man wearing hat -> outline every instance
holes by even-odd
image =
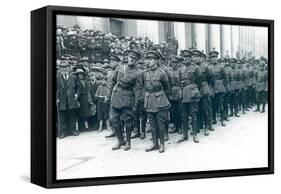
[[[164,145],[164,141],[165,131],[168,124],[168,111],[171,106],[168,97],[171,93],[170,85],[169,83],[167,74],[159,67],[159,61],[161,57],[157,51],[150,51],[146,54],[147,60],[148,69],[143,72],[140,77],[137,87],[138,92],[143,90],[145,92],[144,99],[144,107],[147,113],[152,130],[152,136],[153,144],[144,151],[148,152],[154,150],[159,150],[160,153],[163,153],[165,150]],[[140,101],[142,96],[143,95],[139,94],[137,100]],[[160,139],[160,147],[159,143],[158,139]]]
[[[181,58],[175,55],[172,55],[170,59],[171,74],[172,80],[171,85],[172,89],[172,93],[170,97],[171,109],[170,111],[171,115],[172,130],[168,133],[172,133],[176,132],[181,133],[181,123],[180,106],[180,99],[181,91],[178,73],[181,63]]]
[[[217,121],[216,120],[217,113],[219,112],[221,117],[220,119],[222,127],[223,126],[225,126],[224,122],[225,118],[224,101],[224,96],[226,92],[225,83],[226,85],[226,74],[224,66],[222,64],[218,63],[218,57],[219,53],[216,51],[214,50],[209,53],[209,56],[211,60],[211,67],[214,74],[214,79],[212,85],[213,90],[214,94],[213,105],[213,111],[214,123],[216,124]]]
[[[212,117],[211,100],[210,98],[212,94],[209,85],[210,84],[212,79],[213,79],[213,74],[209,66],[203,61],[204,55],[205,54],[200,51],[195,49],[193,52],[193,59],[194,63],[200,68],[201,75],[200,73],[201,86],[199,89],[201,94],[200,102],[199,103],[199,121],[200,127],[203,127],[203,122],[205,125],[204,130],[204,134],[205,136],[209,135],[209,130],[213,131],[212,122]]]
[[[69,67],[68,63],[63,63],[59,65],[61,69],[60,74],[57,75],[57,90],[56,94],[57,102],[58,118],[58,122],[59,138],[63,138],[68,135],[75,135],[73,136],[79,135],[79,133],[77,129],[75,124],[77,120],[76,113],[76,111],[79,107],[77,91],[77,77],[74,75],[70,74]]]
[[[199,143],[198,136],[197,137],[198,129],[198,119],[197,114],[199,110],[199,103],[201,95],[199,89],[201,86],[201,81],[200,79],[201,75],[200,68],[195,64],[191,62],[193,52],[189,50],[181,50],[181,57],[183,57],[183,66],[179,69],[178,73],[181,90],[181,102],[182,124],[183,128],[182,137],[178,141],[178,143],[188,140],[189,116],[191,116],[192,120],[192,124],[193,140],[195,143]]]
[[[130,150],[131,146],[131,133],[134,127],[133,116],[133,112],[136,108],[136,101],[137,103],[136,96],[136,91],[135,87],[139,73],[135,66],[137,62],[141,57],[141,54],[135,51],[129,51],[128,54],[129,55],[128,60],[128,64],[123,65],[123,64],[119,65],[114,72],[109,84],[108,97],[104,100],[108,103],[111,98],[110,105],[110,114],[109,112],[112,127],[115,132],[117,136],[117,144],[111,149],[114,150],[120,149],[121,146],[125,145],[124,151]],[[121,127],[121,122],[123,122],[125,126],[126,136],[126,142],[125,142],[122,134],[123,130]]]
[[[261,113],[265,112],[265,105],[267,100],[266,93],[268,89],[268,76],[266,71],[265,70],[265,65],[262,61],[260,62],[259,63],[259,70],[257,74],[256,83],[256,93],[257,103],[257,107],[255,111],[258,112],[260,111],[260,106],[262,103],[262,108]]]

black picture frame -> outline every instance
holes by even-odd
[[[178,14],[117,10],[86,8],[51,6],[47,6],[31,12],[31,182],[38,185],[48,188],[114,184],[144,182],[162,181],[222,177],[268,174],[274,174],[274,21],[272,20],[207,16]],[[268,36],[269,70],[268,103],[269,107],[268,116],[268,167],[262,168],[254,168],[231,170],[224,170],[174,173],[126,176],[95,178],[87,178],[63,180],[56,180],[56,143],[55,120],[56,116],[55,99],[55,69],[56,59],[55,44],[56,14],[84,16],[101,16],[121,18],[144,19],[190,22],[200,22],[216,24],[246,25],[251,26],[261,26],[268,27]]]

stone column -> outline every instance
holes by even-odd
[[[208,39],[209,51],[215,50],[219,52],[220,52],[221,48],[220,43],[220,25],[216,24],[208,24]],[[219,58],[221,57],[221,53],[219,53]]]
[[[222,57],[226,57],[228,54],[228,57],[230,57],[232,53],[231,52],[232,48],[231,50],[231,26],[229,25],[223,25],[219,26],[221,27],[221,55]]]
[[[178,41],[179,45],[179,47],[178,51],[181,50],[186,49],[186,38],[185,27],[185,23],[183,22],[175,22],[174,25],[174,32],[175,36]]]
[[[239,50],[239,27],[237,26],[232,25],[231,28],[231,57],[232,57],[236,58],[237,56],[236,55]]]
[[[158,25],[158,21],[142,20],[137,20],[137,36],[142,37],[148,37],[155,43],[159,43],[159,34]]]
[[[197,24],[194,24],[195,31],[195,35],[194,40],[195,38],[194,44],[195,44],[197,49],[204,52],[205,54],[206,52],[206,30],[207,24],[199,23],[195,23]]]
[[[193,42],[192,38],[193,40],[192,34],[193,36],[193,31],[192,27],[193,29],[193,24],[191,23],[185,23],[185,28],[186,44],[186,49],[188,49],[192,47],[193,46]]]

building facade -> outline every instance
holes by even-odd
[[[102,17],[66,16],[61,15],[57,17],[57,24],[71,27],[78,23],[82,30],[89,29],[99,30],[106,33],[110,32],[113,34],[125,36],[149,37],[154,43],[167,42],[169,38],[174,38],[178,40],[179,50],[193,48],[209,53],[211,50],[215,50],[219,51],[221,57],[244,57],[249,58],[254,56],[258,57],[262,56],[268,58],[268,29],[264,27],[243,26],[197,23],[171,22],[151,20],[142,20],[126,19]]]

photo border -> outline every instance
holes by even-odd
[[[139,11],[116,10],[88,8],[53,6],[48,6],[40,9],[45,9],[46,13],[46,56],[45,69],[46,81],[46,94],[45,98],[46,102],[45,119],[46,151],[46,155],[42,160],[46,159],[46,174],[45,187],[50,188],[65,187],[114,184],[145,182],[166,181],[190,179],[212,178],[223,177],[268,174],[274,174],[274,20],[269,20],[242,18],[192,15],[168,13],[145,12]],[[107,177],[87,178],[63,179],[57,180],[56,175],[56,114],[55,95],[54,88],[56,88],[56,69],[54,64],[56,64],[56,47],[55,43],[56,33],[56,15],[90,16],[101,17],[108,17],[132,19],[162,20],[164,21],[185,22],[208,23],[215,24],[238,25],[268,27],[268,70],[269,74],[268,81],[269,86],[268,89],[268,167],[239,169],[219,170],[189,172],[171,173],[151,174]],[[34,169],[31,178],[31,182],[38,183],[34,178],[36,173]],[[41,122],[35,121],[31,114],[31,122]],[[31,167],[40,165],[33,162]],[[33,134],[32,138],[39,136]],[[35,70],[32,74],[38,73]],[[40,185],[44,186],[44,182]],[[32,147],[33,151],[36,149]]]

